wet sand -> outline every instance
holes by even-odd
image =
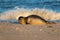
[[[23,25],[14,23],[4,22],[0,22],[0,40],[60,40],[60,23],[49,25]]]

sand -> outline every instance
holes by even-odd
[[[60,40],[60,23],[48,25],[23,25],[16,23],[2,22],[0,22],[0,40]]]

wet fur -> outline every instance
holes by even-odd
[[[41,20],[46,23],[48,23],[48,21],[47,21],[41,17],[36,15],[31,15],[26,17],[27,19],[32,18]]]
[[[44,19],[41,17],[37,15],[30,15],[26,17],[22,17],[22,16],[18,18],[19,23],[24,24],[50,24],[54,22],[49,22]]]

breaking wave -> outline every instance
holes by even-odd
[[[60,20],[60,13],[57,13],[51,10],[46,9],[42,9],[36,8],[33,9],[21,8],[16,7],[12,10],[11,10],[4,12],[0,14],[0,20],[17,20],[19,16],[24,16],[25,17],[29,15],[34,15],[32,14],[38,15],[42,17],[47,20]]]

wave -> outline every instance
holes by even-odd
[[[0,20],[17,20],[19,16],[24,16],[25,17],[31,15],[38,15],[42,17],[47,20],[60,20],[60,13],[57,13],[51,10],[46,9],[42,9],[36,8],[33,9],[21,8],[16,7],[12,10],[11,10],[4,12],[0,14]]]

